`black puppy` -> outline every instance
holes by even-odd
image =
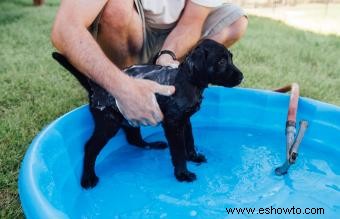
[[[202,99],[202,94],[205,88],[210,84],[218,85],[228,87],[232,87],[241,83],[243,76],[241,72],[233,65],[232,58],[232,54],[222,45],[212,40],[203,40],[198,45],[186,58],[177,69],[155,65],[139,65],[133,66],[125,70],[125,73],[133,77],[143,78],[155,81],[162,84],[175,86],[176,92],[171,96],[166,96],[156,95],[157,101],[164,115],[164,119],[162,123],[166,138],[169,144],[172,161],[174,168],[174,174],[179,181],[192,181],[196,179],[196,175],[187,169],[186,161],[192,161],[197,163],[206,162],[204,155],[196,153],[190,118],[199,109]],[[98,178],[95,173],[95,164],[96,158],[101,150],[105,145],[118,131],[121,127],[125,131],[127,140],[131,144],[139,147],[146,148],[162,149],[167,147],[166,142],[145,142],[140,133],[140,128],[132,127],[125,119],[118,109],[114,97],[101,87],[86,77],[69,63],[65,57],[58,53],[53,53],[53,57],[76,77],[89,94],[90,110],[93,116],[95,124],[94,132],[85,145],[85,152],[81,185],[85,188],[93,187],[98,183]]]

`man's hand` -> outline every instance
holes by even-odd
[[[163,120],[163,115],[156,100],[155,93],[162,95],[168,96],[172,95],[175,91],[174,86],[161,85],[153,81],[142,79],[128,78],[128,80],[124,80],[124,86],[122,86],[120,92],[115,96],[117,105],[120,111],[123,115],[129,122],[132,126],[147,125],[156,125]]]
[[[160,55],[156,61],[156,64],[159,65],[165,66],[169,66],[173,68],[177,68],[179,64],[179,61],[175,60],[174,60],[172,56],[168,54],[162,54],[161,57]]]

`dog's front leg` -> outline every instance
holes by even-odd
[[[206,162],[207,161],[204,155],[200,153],[197,153],[195,148],[193,135],[192,130],[192,126],[189,118],[185,123],[185,141],[186,141],[185,145],[187,157],[187,160],[192,161],[198,163]]]
[[[164,121],[163,124],[164,131],[169,144],[172,162],[174,166],[174,173],[177,180],[190,182],[195,180],[196,179],[196,175],[187,169],[186,160],[185,137],[185,123],[181,121],[177,122],[172,121],[170,122]]]

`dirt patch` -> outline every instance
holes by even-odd
[[[282,21],[289,25],[300,29],[307,30],[322,34],[334,34],[340,36],[340,4],[301,4],[303,5],[289,6],[274,6],[270,8],[246,8],[247,14],[254,15],[264,17],[268,17],[273,19]]]

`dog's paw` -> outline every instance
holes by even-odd
[[[146,142],[146,144],[145,148],[150,149],[164,149],[168,147],[168,146],[166,142],[159,141],[155,141],[157,142]]]
[[[196,154],[192,154],[188,156],[188,160],[196,163],[200,163],[207,162],[207,160],[205,156],[203,154],[199,153],[194,153]]]
[[[196,175],[193,173],[187,170],[183,171],[179,171],[175,172],[175,176],[177,180],[181,182],[185,181],[187,182],[191,182],[195,180],[196,180]]]
[[[99,178],[94,174],[83,174],[81,181],[81,186],[86,189],[92,188],[96,186],[99,180]]]

